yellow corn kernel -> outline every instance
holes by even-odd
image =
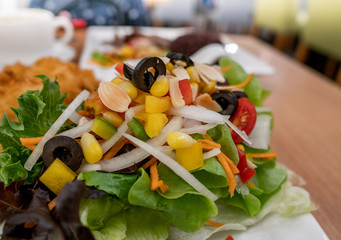
[[[113,111],[106,111],[102,113],[102,118],[107,121],[112,125],[117,128],[123,123],[123,120],[119,114]]]
[[[136,118],[145,122],[144,127],[147,134],[150,138],[151,138],[160,134],[162,129],[166,124],[168,121],[166,114],[160,113],[147,113],[143,112],[145,113],[139,113],[135,115],[135,119]]]
[[[150,93],[154,96],[158,97],[162,97],[162,96],[166,95],[169,90],[169,81],[167,77],[165,76],[159,76],[153,84],[151,88],[150,89]]]
[[[197,142],[189,135],[185,133],[177,131],[172,131],[174,132],[170,132],[167,137],[167,141],[168,145],[174,149],[185,148],[189,147],[195,143]]]
[[[166,68],[171,74],[172,72],[175,68],[175,66],[170,62],[169,61],[166,65]]]
[[[218,82],[214,81],[211,80],[207,86],[207,84],[202,88],[202,92],[204,93],[208,93],[213,90],[216,85],[216,83]]]
[[[151,95],[147,95],[145,99],[145,112],[150,113],[161,113],[166,111],[170,109],[171,105],[171,100],[169,96],[161,97],[156,97]]]
[[[136,98],[138,94],[137,89],[130,81],[124,81],[118,84],[118,85],[121,89],[127,93],[131,100],[135,99]]]
[[[92,134],[86,132],[86,133],[83,134],[81,138],[81,146],[85,160],[89,163],[95,163],[99,161],[102,157],[103,154],[102,149],[100,145],[96,139]]]
[[[126,80],[121,79],[123,78],[115,77],[111,82],[117,85],[123,82],[124,81]]]
[[[243,151],[245,152],[245,149],[243,145],[241,144],[237,144],[237,148],[238,148]]]
[[[134,102],[141,104],[144,104],[145,102],[145,97],[149,95],[151,95],[147,93],[142,91],[138,90],[138,94],[136,98],[135,97]]]
[[[187,170],[189,171],[202,167],[204,164],[202,148],[202,146],[200,142],[196,142],[189,147],[176,149],[176,161],[181,165]]]
[[[57,157],[52,163],[40,177],[39,180],[53,192],[57,195],[58,195],[64,185],[69,182],[73,181],[76,177],[77,175],[66,165],[60,160]]]
[[[200,82],[199,73],[198,75],[197,71],[194,66],[190,66],[186,68],[186,70],[188,74],[190,77],[189,81],[192,82]]]
[[[133,57],[134,55],[134,50],[131,46],[127,45],[124,45],[120,50],[120,51],[119,55],[125,58],[129,58],[128,59]]]

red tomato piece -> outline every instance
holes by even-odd
[[[254,106],[251,101],[247,98],[239,98],[238,101],[238,107],[236,112],[230,120],[237,128],[243,131],[248,135],[250,134],[254,127],[256,122],[257,116],[256,110]],[[241,137],[234,131],[232,131],[231,134],[234,142],[237,144],[241,143],[243,141]]]
[[[234,238],[230,235],[228,235],[228,238],[227,236],[225,240],[234,240]]]
[[[183,99],[184,100],[186,105],[190,105],[192,103],[193,99],[193,95],[189,80],[188,79],[184,79],[179,81],[179,86]]]
[[[239,173],[241,180],[244,184],[248,182],[256,173],[256,170],[252,169],[248,167],[247,162],[246,156],[244,151],[243,151],[238,148],[239,161],[237,167],[239,169],[240,173]]]
[[[115,70],[122,75],[125,74],[123,72],[123,68],[124,62],[118,62],[115,67]]]

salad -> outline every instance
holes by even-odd
[[[171,52],[165,57],[145,57],[135,67],[122,62],[116,65],[117,74],[111,82],[101,82],[96,90],[90,93],[84,89],[68,106],[64,104],[65,94],[60,94],[58,82],[42,75],[36,76],[42,80],[44,86],[41,91],[27,91],[18,98],[19,108],[12,108],[18,121],[9,120],[5,113],[0,124],[0,141],[2,148],[0,155],[0,219],[2,236],[24,239],[207,239],[217,231],[230,230],[244,230],[249,226],[255,224],[268,214],[273,213],[289,216],[312,211],[315,207],[304,189],[293,185],[298,176],[275,161],[278,154],[272,151],[269,144],[273,122],[272,109],[261,105],[270,92],[262,88],[257,77],[248,74],[235,62],[228,58],[221,58],[218,66],[210,66],[193,62],[190,58],[182,54]]]

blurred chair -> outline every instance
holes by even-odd
[[[341,0],[309,0],[305,21],[302,24],[300,34],[300,40],[295,55],[296,59],[302,62],[306,62],[309,56],[310,49],[311,50],[315,51],[327,57],[328,59],[325,66],[324,73],[332,79],[341,60]],[[341,67],[338,73],[338,80],[341,84]]]
[[[275,37],[273,45],[278,49],[286,51],[292,47],[294,40],[295,36],[298,31],[297,14],[299,10],[300,6],[300,0],[255,0],[254,5],[254,10],[253,21],[254,25],[252,31],[253,35],[259,35],[261,29],[264,29],[274,33]]]
[[[249,32],[250,27],[252,23],[252,17],[254,6],[254,0],[216,0],[216,5],[214,9],[210,15],[210,19],[213,25],[217,27],[219,31],[225,32],[244,33]]]
[[[160,4],[154,5],[151,11],[151,17],[153,25],[162,26],[169,26],[174,27],[183,26],[187,26],[192,24],[195,18],[197,1],[195,0],[168,0],[170,1]]]

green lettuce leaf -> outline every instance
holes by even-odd
[[[85,173],[80,173],[78,176],[78,180],[85,180],[85,184],[88,186],[92,186],[111,194],[115,195],[120,198],[128,198],[128,193],[130,189],[137,179],[139,175],[135,174],[127,174],[109,173],[92,171]]]
[[[82,223],[90,228],[90,230],[98,230],[102,229],[107,222],[111,218],[120,212],[124,209],[124,204],[117,199],[107,194],[97,199],[82,199],[81,201],[79,210],[80,214],[80,218]]]
[[[237,148],[232,139],[229,127],[225,124],[220,124],[213,128],[208,130],[207,133],[214,141],[220,144],[221,144],[221,151],[228,157],[232,160],[235,165],[237,165],[239,161],[239,158]]]
[[[218,161],[216,157],[211,157],[213,158],[205,159],[204,164],[204,166],[191,172],[194,176],[208,188],[227,188],[228,186],[228,182],[225,171],[221,165]]]
[[[227,66],[230,65],[233,67],[227,71],[224,72],[224,76],[228,79],[230,85],[234,85],[239,84],[245,81],[248,76],[248,75],[245,71],[238,63],[231,59],[226,57],[224,57],[219,60],[219,64],[222,68]],[[243,89],[252,103],[256,106],[262,106],[262,103],[265,98],[270,94],[270,91],[262,89],[260,82],[258,78],[254,76],[247,86]]]
[[[11,108],[15,115],[18,121],[12,121],[4,114],[0,123],[0,144],[4,152],[0,153],[1,164],[0,177],[0,181],[3,181],[7,185],[14,181],[22,179],[27,179],[25,183],[29,184],[34,182],[41,169],[42,165],[41,161],[37,163],[29,173],[23,166],[31,152],[30,150],[22,146],[20,140],[21,137],[27,138],[34,137],[43,136],[62,112],[65,107],[63,101],[66,95],[59,92],[59,84],[55,81],[50,81],[48,77],[42,75],[37,77],[41,78],[43,83],[43,89],[40,91],[27,91],[18,98],[19,108]]]
[[[193,232],[199,230],[207,220],[211,218],[217,214],[217,209],[213,201],[197,192],[190,186],[184,187],[184,182],[176,180],[175,173],[169,173],[169,176],[164,177],[159,167],[160,179],[164,180],[165,184],[169,185],[169,189],[166,193],[162,195],[157,192],[151,191],[149,187],[150,185],[150,179],[147,173],[142,169],[140,169],[141,177],[138,179],[129,192],[128,199],[131,204],[153,209],[162,213],[169,223],[187,232]],[[178,188],[171,191],[172,188]]]

